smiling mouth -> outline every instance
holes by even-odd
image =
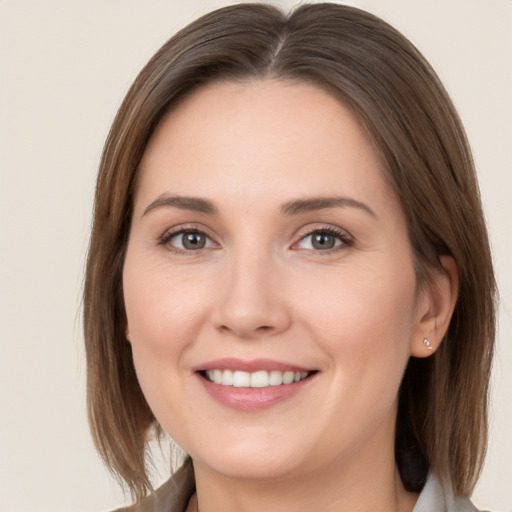
[[[199,372],[202,377],[208,381],[223,386],[227,386],[241,388],[265,388],[273,386],[285,386],[300,382],[305,380],[312,376],[317,371],[288,371],[270,370],[272,371],[261,370],[253,372],[234,370],[209,369]]]

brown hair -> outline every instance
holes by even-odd
[[[407,219],[419,283],[426,283],[432,271],[442,271],[439,255],[452,254],[458,267],[460,284],[459,297],[445,341],[431,358],[410,360],[400,390],[396,440],[396,459],[404,484],[410,490],[420,491],[429,468],[461,494],[470,495],[480,471],[486,447],[487,427],[487,399],[495,330],[495,285],[488,241],[472,157],[461,122],[445,90],[431,67],[409,41],[379,18],[352,7],[325,3],[299,6],[287,16],[275,7],[261,4],[241,4],[223,8],[201,17],[171,38],[145,66],[130,89],[114,121],[104,149],[97,183],[93,227],[88,258],[84,296],[84,327],[87,358],[88,408],[94,442],[107,465],[140,498],[151,488],[147,472],[146,450],[148,435],[158,425],[143,396],[135,374],[130,345],[125,338],[126,319],[122,287],[122,270],[132,211],[132,193],[138,166],[149,138],[164,114],[185,95],[211,81],[273,78],[313,83],[325,89],[351,108],[371,136],[386,166],[387,172]]]

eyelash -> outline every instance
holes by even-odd
[[[354,245],[354,240],[346,231],[330,226],[324,226],[306,231],[299,234],[299,240],[292,245],[292,248],[296,246],[301,242],[310,237],[316,234],[327,234],[335,237],[342,242],[329,249],[302,249],[310,253],[326,255],[345,249]],[[205,236],[211,243],[217,245],[205,231],[196,227],[191,226],[189,227],[182,227],[176,230],[165,233],[158,241],[158,245],[164,246],[168,246],[168,250],[178,254],[189,254],[200,253],[205,249],[210,249],[211,247],[197,249],[193,250],[187,249],[183,249],[170,245],[169,242],[176,237],[187,233]]]
[[[206,248],[194,249],[196,250],[183,249],[173,246],[169,242],[174,238],[180,235],[189,234],[195,234],[204,236],[211,243],[217,245],[207,233],[202,229],[192,226],[189,227],[185,226],[175,230],[166,232],[158,241],[158,245],[165,246],[172,252],[179,254],[183,254],[187,255],[201,252]],[[205,249],[209,249],[209,247]]]
[[[299,234],[300,239],[292,245],[295,246],[309,237],[318,234],[327,234],[335,237],[342,242],[331,248],[322,250],[318,249],[303,249],[311,254],[315,254],[328,255],[338,251],[343,250],[354,245],[354,239],[346,231],[330,226],[322,226]]]

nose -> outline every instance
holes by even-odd
[[[222,332],[243,339],[256,339],[281,333],[288,329],[291,322],[285,289],[283,285],[284,278],[277,265],[273,264],[268,258],[258,258],[254,254],[245,256],[241,255],[228,266],[226,279],[220,291],[219,298],[215,306],[212,318],[215,327]]]

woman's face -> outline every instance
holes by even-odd
[[[200,467],[231,477],[262,478],[299,474],[329,468],[330,472],[367,463],[377,467],[392,458],[398,387],[413,344],[422,339],[422,297],[417,297],[416,281],[405,219],[396,197],[385,179],[381,164],[364,131],[347,108],[316,86],[269,81],[212,84],[192,94],[163,120],[152,137],[141,162],[123,277],[128,336],[140,385],[151,408],[161,425]]]

